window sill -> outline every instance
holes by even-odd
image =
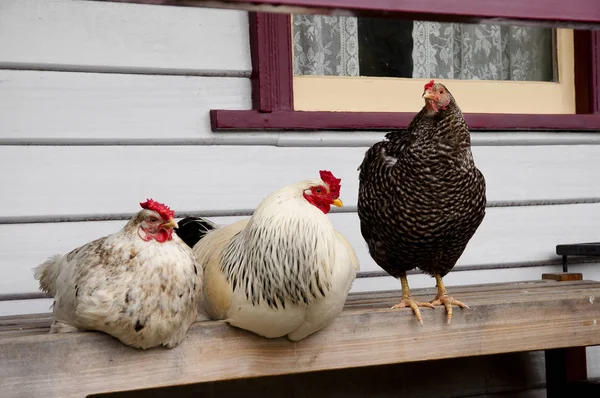
[[[212,131],[263,130],[297,131],[344,130],[363,131],[405,129],[416,113],[369,112],[329,112],[285,111],[262,112],[255,110],[210,110]],[[464,115],[466,122],[471,130],[531,130],[546,131],[550,130],[571,131],[600,131],[600,114],[543,115],[531,114],[483,114],[472,113]]]

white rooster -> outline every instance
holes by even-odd
[[[190,249],[177,235],[173,235],[173,228],[177,225],[173,218],[174,212],[161,203],[149,199],[141,204],[142,209],[119,232],[90,242],[72,251],[65,256],[56,255],[34,269],[35,278],[39,280],[41,290],[54,295],[52,333],[63,333],[81,330],[96,330],[108,333],[128,345],[144,349],[160,345],[172,348],[182,342],[189,327],[197,318],[197,308],[202,288],[202,268],[198,266]]]
[[[229,324],[269,338],[285,336],[294,341],[300,340],[330,324],[341,311],[359,267],[359,263],[354,251],[346,239],[336,231],[326,215],[331,205],[342,206],[339,196],[341,180],[334,177],[330,171],[320,171],[321,179],[304,181],[286,187],[270,195],[262,201],[250,218],[219,228],[201,218],[188,217],[180,221],[176,233],[193,248],[199,263],[204,264],[205,286],[203,308],[211,319],[225,319]]]

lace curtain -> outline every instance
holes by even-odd
[[[552,52],[552,31],[548,29],[491,25],[475,25],[423,22],[415,21],[413,31],[413,77],[428,78],[470,79],[530,81],[553,81]]]
[[[293,31],[294,75],[350,76],[359,76],[357,25],[357,17],[344,17],[313,15],[293,15]]]
[[[513,27],[493,25],[472,25],[415,21],[412,29],[413,49],[413,78],[428,78],[553,81],[553,47],[551,30],[529,27]],[[353,17],[341,17],[293,15],[294,75],[317,75],[356,76],[360,75],[358,58],[357,19]]]

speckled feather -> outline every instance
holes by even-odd
[[[198,266],[190,249],[177,235],[163,243],[154,240],[144,241],[138,235],[139,220],[150,210],[143,210],[131,219],[121,231],[88,243],[72,251],[65,256],[57,255],[36,268],[35,272],[41,288],[54,296],[53,313],[55,320],[51,332],[67,332],[80,330],[98,330],[112,335],[128,345],[144,349],[160,345],[171,347],[177,346],[183,340],[190,325],[196,320],[198,303],[202,289],[202,268]]]
[[[362,234],[376,263],[393,276],[398,277],[403,273],[417,267],[428,274],[439,273],[442,277],[452,269],[485,216],[486,195],[485,179],[474,163],[470,147],[470,135],[461,111],[452,97],[447,108],[436,113],[424,108],[417,114],[406,131],[394,131],[387,134],[385,140],[374,145],[368,150],[360,167],[358,209]]]
[[[335,230],[325,214],[302,197],[303,191],[312,186],[325,184],[320,180],[311,180],[288,186],[268,196],[258,207],[252,217],[210,232],[193,247],[199,261],[205,264],[206,284],[204,307],[211,318],[227,320],[232,325],[249,330],[266,337],[288,336],[291,340],[299,340],[329,324],[341,311],[359,266],[355,252],[344,237]]]

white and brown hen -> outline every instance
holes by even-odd
[[[66,255],[55,255],[33,270],[42,290],[54,296],[52,333],[62,333],[83,330],[97,330],[111,335],[128,345],[144,349],[161,345],[171,348],[181,344],[189,327],[197,319],[197,307],[202,287],[202,267],[198,266],[190,249],[172,230],[177,225],[173,218],[174,212],[161,203],[149,199],[140,205],[144,209],[139,212],[117,233],[95,240],[75,249]]]

